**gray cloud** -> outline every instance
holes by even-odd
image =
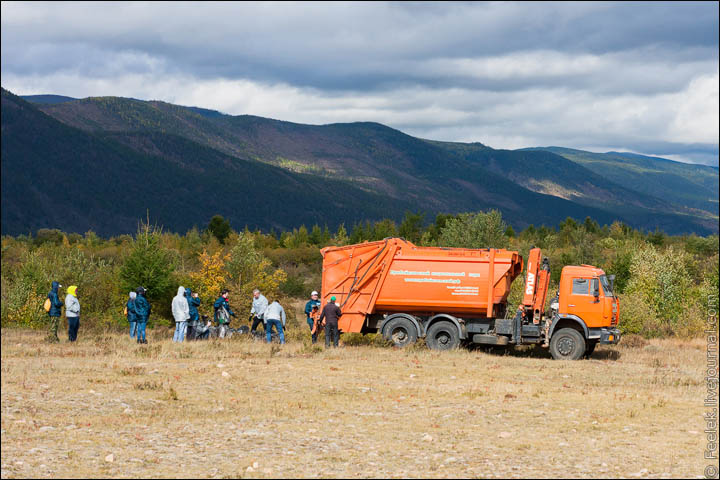
[[[571,147],[599,145],[657,155],[660,144],[677,159],[717,163],[718,125],[718,4],[714,2],[606,3],[257,3],[38,3],[2,2],[2,85],[18,94],[53,93],[75,96],[116,95],[158,99],[213,108],[232,114],[249,113],[309,123],[363,120],[379,121],[412,134],[443,140],[479,141],[501,148],[554,144]],[[703,145],[702,152],[692,151],[691,145]]]

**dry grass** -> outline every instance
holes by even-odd
[[[704,425],[702,416],[704,344],[700,342],[652,341],[642,348],[600,347],[591,361],[557,362],[531,349],[509,355],[463,350],[439,353],[420,348],[401,350],[367,345],[327,351],[296,341],[282,347],[235,338],[211,342],[175,344],[149,331],[149,345],[137,345],[121,334],[81,336],[76,344],[46,344],[38,332],[2,330],[2,477],[478,477],[586,477],[609,476],[692,477],[703,474]]]

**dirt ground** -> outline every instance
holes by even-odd
[[[592,359],[575,362],[555,362],[543,351],[503,353],[464,350],[436,353],[420,346],[403,350],[367,345],[325,351],[298,340],[281,347],[237,338],[216,341],[174,344],[158,332],[149,332],[149,345],[138,345],[122,334],[82,335],[76,343],[47,344],[39,332],[2,330],[2,478],[29,477],[495,477],[701,477],[706,464],[702,457],[705,444],[703,413],[705,344],[701,342],[654,341],[644,347],[599,347]]]

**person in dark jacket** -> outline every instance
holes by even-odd
[[[136,338],[138,316],[135,310],[135,301],[137,296],[137,292],[129,292],[129,299],[126,305],[127,315],[127,319],[129,323],[130,331],[130,338]]]
[[[329,348],[332,337],[333,346],[338,348],[339,337],[338,322],[339,318],[342,314],[340,307],[335,303],[336,297],[332,296],[328,304],[324,307],[320,317],[320,322],[325,324],[325,347]]]
[[[51,303],[49,312],[48,313],[50,321],[50,329],[48,339],[52,342],[59,342],[58,331],[60,319],[62,313],[61,309],[64,304],[59,298],[58,293],[58,288],[63,286],[54,280],[51,285],[51,290],[46,297],[49,298]]]
[[[311,299],[306,303],[305,308],[306,320],[311,332],[312,343],[316,344],[318,332],[317,331],[313,332],[314,321],[311,317],[312,311],[314,307],[320,308],[321,302],[319,299],[319,295],[317,291],[312,291],[311,295]]]
[[[151,306],[146,297],[146,290],[142,287],[138,287],[136,291],[137,295],[135,302],[135,310],[137,317],[137,343],[147,344],[146,335],[146,327],[151,311]]]
[[[225,289],[221,292],[221,296],[214,303],[215,320],[219,325],[219,337],[224,338],[227,331],[230,320],[229,316],[237,317],[236,315],[231,309],[229,303],[229,290]]]
[[[201,303],[197,293],[192,293],[190,288],[186,288],[185,293],[186,298],[189,306],[189,310],[190,318],[188,324],[188,329],[186,337],[190,339],[195,339],[197,336],[197,329],[199,321],[199,313],[197,308]]]

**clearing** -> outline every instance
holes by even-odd
[[[166,331],[148,332],[149,345],[138,345],[122,334],[84,334],[81,326],[78,343],[45,344],[42,332],[2,329],[2,478],[25,477],[563,477],[694,477],[703,475],[705,439],[703,417],[705,342],[698,341],[657,340],[643,347],[599,347],[591,360],[557,363],[543,352],[525,351],[507,355],[465,350],[438,353],[418,346],[403,350],[367,345],[325,351],[296,339],[282,347],[239,338],[173,345]]]

